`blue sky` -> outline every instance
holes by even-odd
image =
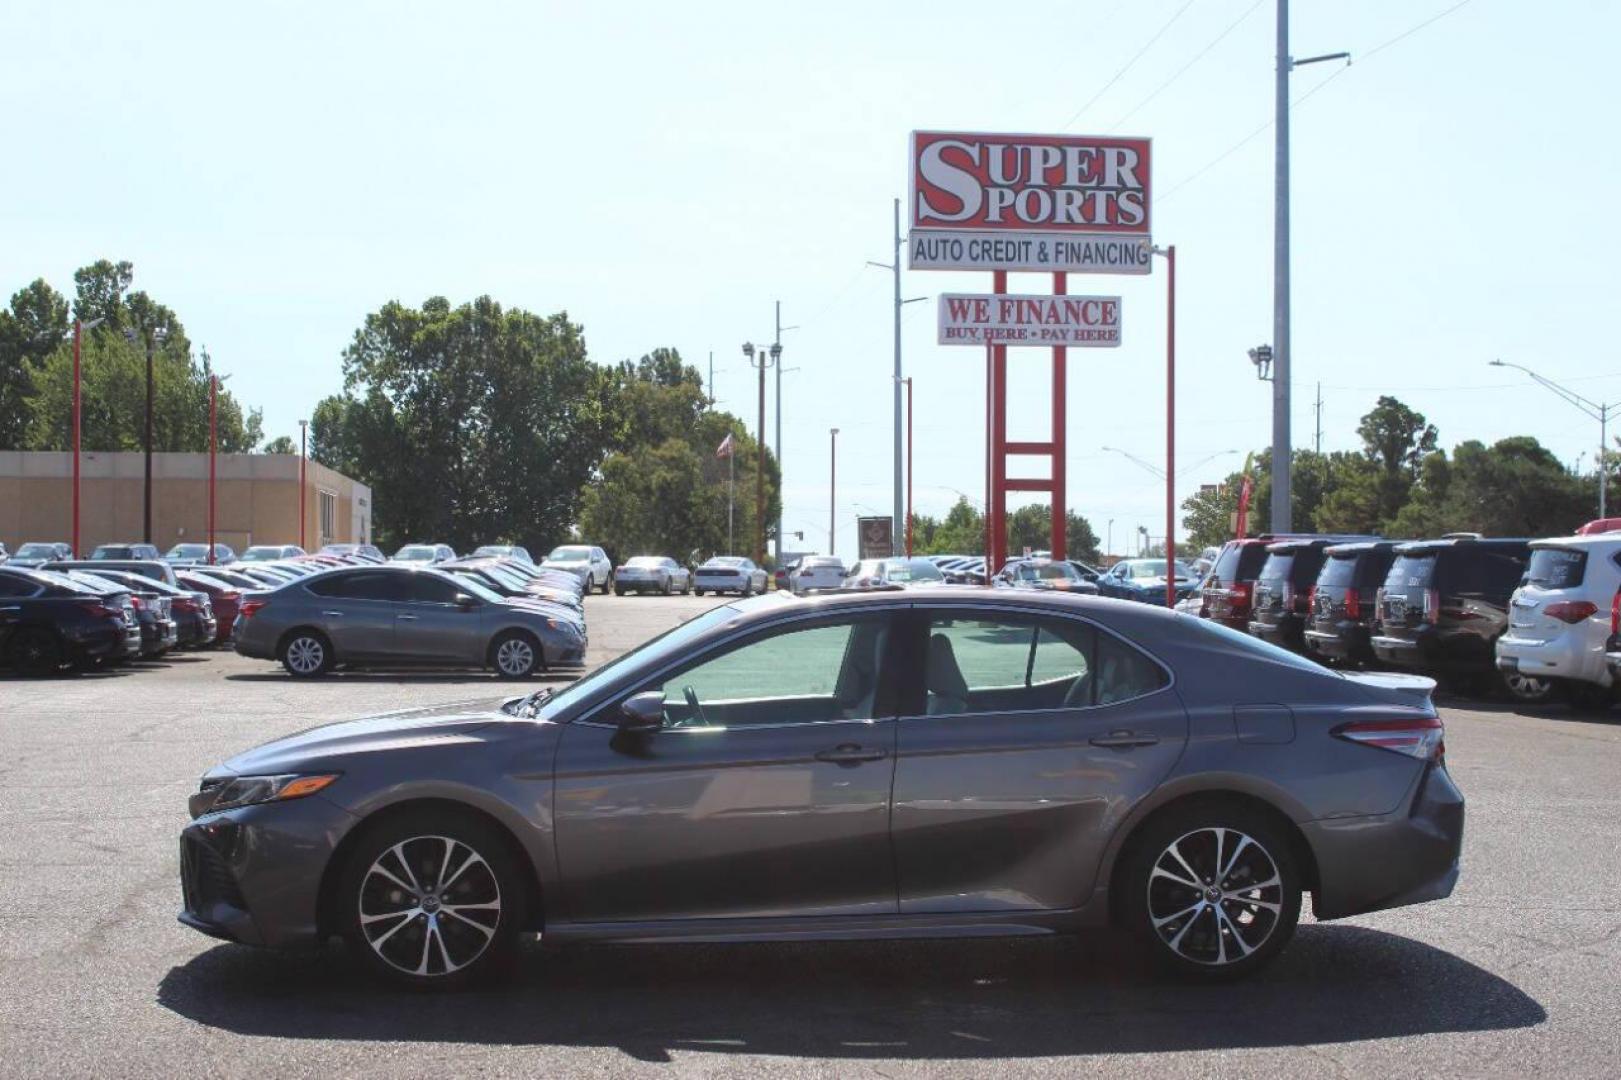
[[[739,343],[770,338],[773,300],[784,303],[785,527],[826,546],[828,428],[840,427],[840,552],[853,551],[855,514],[890,506],[890,279],[863,262],[889,259],[891,199],[905,194],[907,133],[914,128],[1134,134],[1154,139],[1155,239],[1179,249],[1180,462],[1269,442],[1270,388],[1254,380],[1245,349],[1271,337],[1272,147],[1271,119],[1272,0],[1104,0],[1002,7],[966,3],[750,5],[11,3],[0,14],[0,81],[9,150],[0,173],[0,287],[10,292],[40,274],[68,292],[73,268],[101,257],[132,259],[138,284],[177,310],[246,403],[263,407],[268,435],[292,433],[316,400],[341,388],[340,353],[365,314],[385,302],[478,296],[582,321],[593,358],[606,363],[669,344],[702,368],[714,350],[717,397],[753,422],[754,388]],[[1355,64],[1303,67],[1295,78],[1294,223],[1295,442],[1310,445],[1315,383],[1323,382],[1323,448],[1353,447],[1355,422],[1381,392],[1394,393],[1438,424],[1444,444],[1530,432],[1569,462],[1597,447],[1596,424],[1515,373],[1485,366],[1494,356],[1531,366],[1602,402],[1621,399],[1621,362],[1609,331],[1618,229],[1612,43],[1621,33],[1621,4],[1476,0],[1391,44],[1456,0],[1378,0],[1347,4],[1296,2],[1292,15],[1295,55],[1352,50]],[[1122,294],[1124,346],[1070,354],[1069,501],[1121,548],[1138,523],[1159,534],[1164,494],[1151,474],[1099,448],[1110,444],[1156,462],[1163,456],[1163,275],[1072,280],[1071,290]],[[906,370],[915,377],[917,508],[931,513],[983,488],[982,353],[935,346],[932,301],[905,309]],[[1046,438],[1046,353],[1014,353],[1012,438]],[[987,275],[914,271],[903,282],[907,297],[988,289]],[[1185,473],[1182,494],[1236,467],[1234,455]],[[1015,291],[1044,291],[1043,278],[1014,275]]]

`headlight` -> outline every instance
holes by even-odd
[[[307,796],[322,790],[338,779],[339,774],[279,774],[275,775],[237,777],[226,784],[208,808],[209,812],[273,801],[283,801]]]

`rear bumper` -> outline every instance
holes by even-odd
[[[1504,635],[1496,644],[1496,662],[1499,669],[1520,672],[1531,676],[1567,679],[1611,685],[1611,670],[1606,659],[1603,636],[1595,636],[1591,642],[1583,641],[1581,633],[1571,632],[1548,641],[1539,641]]]
[[[1303,634],[1304,622],[1299,616],[1286,614],[1278,617],[1276,622],[1253,620],[1247,624],[1247,630],[1250,635],[1267,642],[1297,652],[1304,651],[1305,641]]]
[[[1303,632],[1304,643],[1308,653],[1335,660],[1365,662],[1373,659],[1374,653],[1370,643],[1370,633],[1366,626],[1352,622],[1341,622],[1331,630],[1307,628]]]
[[[284,946],[315,943],[319,937],[319,895],[321,878],[335,846],[357,820],[348,812],[317,795],[285,803],[251,806],[204,816],[188,825],[181,833],[181,880],[182,906],[178,921],[210,936],[251,945]]]
[[[1430,766],[1418,782],[1417,791],[1406,809],[1387,815],[1321,820],[1301,824],[1301,829],[1313,851],[1319,871],[1319,886],[1313,897],[1314,913],[1318,919],[1332,919],[1439,899],[1450,895],[1458,879],[1465,813],[1464,798],[1444,767]]]
[[[1378,661],[1399,666],[1456,675],[1490,674],[1496,664],[1486,639],[1472,635],[1443,635],[1431,628],[1418,631],[1414,638],[1378,634],[1372,635],[1370,644]]]

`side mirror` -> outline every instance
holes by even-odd
[[[664,722],[664,697],[660,691],[647,691],[632,696],[621,703],[618,730],[624,733],[646,734],[661,730]]]
[[[479,601],[474,596],[464,593],[457,593],[454,599],[454,604],[459,608],[465,610],[470,610],[479,606]]]

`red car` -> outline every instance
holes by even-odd
[[[182,587],[204,592],[209,595],[217,624],[213,644],[220,645],[229,642],[242,597],[242,590],[202,570],[188,569],[176,569],[176,577]]]

